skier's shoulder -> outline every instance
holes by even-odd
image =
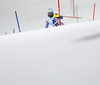
[[[55,13],[54,16],[55,18],[59,18],[60,17],[60,19],[63,19],[63,16],[58,16],[60,15],[57,13]]]
[[[51,18],[49,17],[45,20],[48,21],[53,20],[54,16]]]
[[[48,22],[50,20],[49,16],[46,20]]]

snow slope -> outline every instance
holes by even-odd
[[[75,2],[78,6],[78,16],[80,16],[83,18],[79,20],[79,23],[76,23],[76,19],[70,19],[66,18],[62,20],[67,25],[60,27],[54,28],[44,29],[45,23],[47,16],[46,12],[48,8],[53,8],[56,13],[57,11],[57,1],[55,0],[22,0],[1,0],[0,7],[0,85],[100,85],[100,51],[99,53],[100,47],[100,20],[100,13],[99,9],[100,7],[100,0],[75,0]],[[70,0],[61,0],[61,14],[64,15],[72,16],[73,15],[72,10],[70,6]],[[18,31],[14,12],[17,10],[20,23],[22,33],[17,33]],[[93,13],[93,4],[96,3],[96,13],[95,20],[97,21],[92,22]],[[16,34],[12,34],[12,29],[16,29]],[[6,31],[10,35],[4,36],[3,36]]]
[[[21,30],[22,32],[27,31],[39,29],[44,29],[45,23],[45,21],[47,17],[47,9],[50,8],[54,9],[55,14],[56,13],[58,12],[57,7],[57,0],[1,0],[0,7],[0,35],[4,35],[6,31],[8,34],[12,34],[14,28],[15,29],[17,34],[18,30],[15,16],[14,12],[17,11],[20,25],[21,26]],[[75,0],[75,4],[77,4],[78,8],[78,16],[82,17],[82,19],[78,21],[80,22],[84,22],[87,21],[92,20],[93,14],[93,6],[95,2],[96,4],[96,13],[95,20],[100,20],[100,10],[99,12],[100,6],[100,0]],[[64,15],[71,16],[73,15],[73,11],[70,6],[70,0],[60,0],[61,6],[61,14]],[[66,18],[64,19],[63,20],[63,21],[65,24],[76,23],[76,19],[72,19]]]
[[[13,34],[5,36],[1,36],[0,39],[0,85],[100,85],[100,51],[99,53],[100,47],[100,21],[96,21],[92,22],[87,22],[75,24],[70,24],[60,27],[47,29],[43,29],[26,32]]]

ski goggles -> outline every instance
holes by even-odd
[[[48,14],[49,17],[49,15],[53,15],[52,11],[51,13],[50,11]]]

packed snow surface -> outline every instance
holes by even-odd
[[[69,24],[61,27],[57,27],[53,28],[29,31],[29,32],[18,33],[0,37],[0,85],[63,85],[100,85],[100,44],[100,21],[96,21],[92,22],[88,22],[75,24]]]

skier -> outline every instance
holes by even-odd
[[[59,25],[59,14],[54,14],[54,12],[50,7],[47,11],[48,17],[46,21],[45,29],[46,28],[48,28],[49,24],[54,27],[60,26]],[[63,16],[60,16],[60,19],[63,19]],[[61,21],[61,25],[65,25],[62,23]]]

